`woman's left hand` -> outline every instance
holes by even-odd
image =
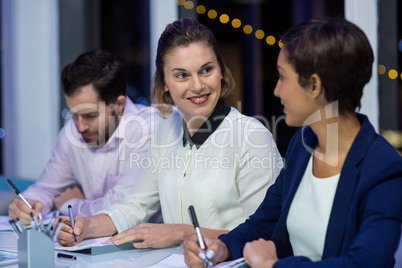
[[[275,263],[278,260],[276,251],[276,247],[274,242],[265,240],[261,238],[261,239],[246,243],[243,250],[243,254],[244,258],[248,265],[254,268],[264,267],[265,268],[272,268]]]
[[[116,235],[110,238],[107,242],[113,242],[117,245],[123,244],[134,240],[134,247],[139,248],[163,248],[182,243],[184,239],[183,237],[186,229],[186,225],[182,224],[165,224],[145,223],[141,223]]]

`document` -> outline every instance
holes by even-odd
[[[108,246],[102,243],[106,241],[112,236],[110,236],[108,237],[94,238],[90,239],[86,239],[75,245],[70,247],[64,247],[57,243],[55,244],[55,248],[56,250],[73,251],[77,251],[90,248],[97,247]]]
[[[156,264],[149,267],[152,268],[172,268],[170,267],[177,268],[183,268],[187,267],[184,260],[184,255],[180,254],[172,254],[170,255]]]
[[[180,254],[172,254],[160,261],[156,264],[152,266],[149,267],[151,268],[183,268],[187,267],[184,260],[184,255]],[[224,262],[216,265],[213,267],[220,268],[249,268],[249,266],[245,263],[244,258],[241,258],[231,261]]]
[[[14,264],[18,262],[18,254],[16,253],[4,251],[0,250],[0,266],[4,266]]]
[[[57,243],[55,245],[55,250],[72,251],[81,251],[82,253],[86,253],[91,255],[95,255],[117,251],[121,250],[134,249],[133,242],[129,242],[121,245],[109,244],[104,244],[104,242],[108,240],[111,236],[107,236],[109,237],[94,238],[90,239],[86,239],[80,242],[73,246],[69,247],[64,247]]]

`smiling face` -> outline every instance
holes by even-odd
[[[201,119],[206,120],[214,110],[221,94],[221,86],[222,74],[215,54],[211,48],[202,42],[193,43],[188,46],[182,46],[178,47],[166,54],[164,67],[165,87],[165,91],[169,91],[171,97],[175,105],[179,107],[187,124],[190,120]]]
[[[279,78],[274,93],[276,97],[280,98],[281,102],[284,107],[283,111],[286,116],[286,124],[289,126],[303,126],[304,123],[309,116],[320,108],[314,100],[314,96],[309,88],[304,88],[298,83],[299,76],[293,67],[286,58],[286,50],[282,49],[279,54],[277,62],[277,67],[279,74]]]
[[[78,131],[82,136],[85,142],[91,144],[96,144],[101,147],[106,143],[118,124],[118,118],[117,113],[122,113],[122,112],[117,101],[115,104],[115,110],[111,111],[108,106],[106,106],[104,102],[100,101],[98,95],[91,84],[90,84],[77,90],[77,91],[74,95],[70,96],[65,95],[66,103]]]

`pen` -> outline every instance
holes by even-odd
[[[17,236],[18,238],[21,232],[18,226],[17,226],[15,221],[13,220],[9,220],[9,222],[12,228]]]
[[[10,186],[10,187],[16,194],[17,195],[21,198],[30,209],[33,209],[31,205],[24,197],[12,182],[8,179],[6,179],[7,184]]]
[[[68,205],[69,214],[71,222],[71,224],[73,231],[74,240],[77,244],[77,238],[74,232],[74,220],[72,210],[72,206],[70,205]]]
[[[62,225],[62,223],[60,219],[59,219],[54,228],[52,226],[51,230],[50,230],[51,234],[51,238],[54,242],[55,238],[56,238],[56,240],[59,232],[60,232]],[[53,229],[53,232],[51,232],[52,231]]]
[[[62,253],[58,253],[57,256],[59,258],[69,260],[75,261],[76,260],[76,256]]]
[[[195,212],[194,208],[191,204],[188,209],[190,216],[191,219],[194,226],[199,244],[202,251],[204,252],[205,256],[206,256],[206,249],[204,241],[202,236],[201,233],[198,222]],[[204,259],[204,264],[206,267],[210,267],[208,258],[206,257]]]
[[[10,179],[6,179],[7,184],[10,186],[10,187],[23,201],[30,209],[34,209],[33,208],[31,205],[24,197],[18,189],[11,181]],[[39,213],[39,217],[42,218],[42,216],[40,212]]]

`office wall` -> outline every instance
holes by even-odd
[[[379,132],[379,118],[378,71],[378,11],[377,0],[345,0],[345,18],[353,22],[361,28],[367,36],[374,52],[373,74],[371,79],[364,89],[364,93],[361,101],[362,106],[360,111],[364,114],[366,114],[373,125],[377,132]]]
[[[58,129],[59,72],[58,35],[58,1],[50,0],[37,0],[33,1],[17,0],[2,0],[2,38],[3,42],[2,59],[2,109],[1,114],[5,131],[3,154],[3,173],[8,176],[16,176],[26,178],[35,179],[39,176],[51,153]]]

